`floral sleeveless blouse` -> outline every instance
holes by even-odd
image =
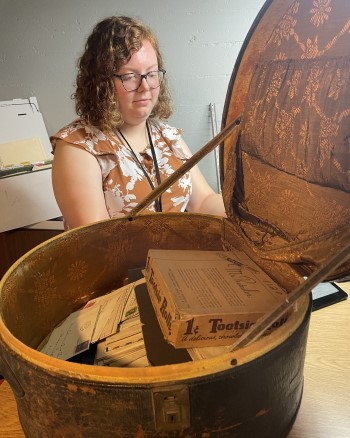
[[[141,153],[136,153],[139,163],[135,159],[130,149],[123,139],[117,134],[106,134],[94,127],[89,125],[82,119],[78,119],[63,128],[51,138],[54,153],[57,140],[61,139],[68,143],[80,147],[95,156],[101,169],[103,184],[103,189],[107,210],[111,217],[123,216],[128,214],[152,189],[144,173],[146,171],[155,188],[158,184],[151,151],[149,146]],[[179,144],[181,130],[160,122],[152,120],[149,124],[161,181],[163,181],[177,169],[189,158],[184,152]],[[161,199],[163,212],[181,212],[185,210],[192,191],[191,174],[187,173],[162,194]],[[156,212],[153,204],[147,207],[143,212]],[[143,165],[144,170],[140,167],[140,163]]]

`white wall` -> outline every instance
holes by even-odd
[[[83,49],[87,35],[99,20],[111,15],[128,15],[139,18],[150,26],[158,36],[165,61],[176,111],[169,122],[182,129],[185,140],[194,153],[212,137],[209,103],[215,103],[219,129],[221,124],[221,114],[225,99],[228,84],[241,44],[265,0],[151,0],[145,1],[123,0],[0,0],[0,101],[36,96],[50,136],[75,117],[74,104],[70,97],[73,91],[76,72],[76,62]],[[211,185],[216,189],[215,161],[212,154],[200,163],[203,172]]]

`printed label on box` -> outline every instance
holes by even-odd
[[[244,253],[239,251],[184,251],[150,250],[147,261],[146,272],[146,282],[155,311],[165,339],[177,348],[189,348],[202,346],[229,345],[246,331],[264,314],[273,307],[277,306],[286,296],[286,292],[282,289]],[[272,328],[275,328],[287,321],[285,317],[277,321]]]

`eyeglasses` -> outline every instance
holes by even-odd
[[[139,88],[144,78],[147,81],[148,85],[151,89],[155,89],[159,87],[163,80],[164,76],[166,72],[163,68],[155,71],[151,71],[145,74],[131,73],[119,75],[113,73],[113,76],[121,80],[123,86],[126,91],[130,92],[135,91]]]

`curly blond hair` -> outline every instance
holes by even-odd
[[[163,61],[155,35],[149,28],[139,21],[129,17],[121,16],[113,16],[103,20],[97,24],[88,38],[85,45],[85,50],[78,62],[78,72],[76,82],[76,92],[72,95],[75,100],[76,113],[83,118],[86,122],[95,126],[103,131],[112,131],[119,127],[123,124],[123,118],[116,99],[113,75],[120,67],[129,61],[133,53],[140,49],[144,40],[148,40],[152,45],[156,53],[159,70],[164,68]],[[165,76],[160,87],[159,98],[153,109],[151,116],[165,120],[169,118],[172,113],[171,100],[167,81]]]

